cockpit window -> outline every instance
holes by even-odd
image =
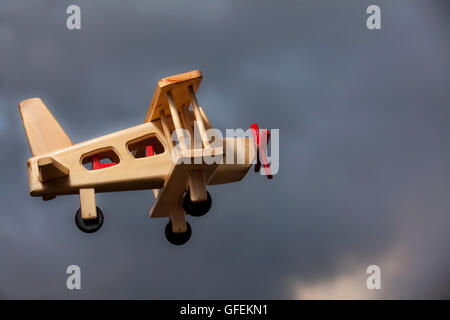
[[[82,161],[81,161],[84,167],[89,170],[97,170],[107,168],[116,165],[120,163],[120,159],[116,152],[112,149],[103,149],[101,150],[95,151],[87,154],[83,156]]]
[[[154,134],[149,136],[145,136],[128,142],[127,147],[130,153],[136,158],[142,158],[155,155],[160,154],[164,152],[164,147],[158,138]]]

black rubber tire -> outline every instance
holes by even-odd
[[[75,222],[78,228],[82,231],[86,233],[91,233],[95,232],[99,230],[103,224],[104,218],[102,211],[97,207],[96,206],[97,212],[97,218],[95,219],[85,219],[87,220],[82,219],[81,209],[78,209],[75,216]]]
[[[192,202],[190,198],[190,191],[188,190],[184,195],[182,205],[186,213],[190,215],[195,217],[199,217],[205,215],[210,209],[212,205],[212,199],[209,192],[207,190],[207,200],[203,202]]]
[[[186,224],[187,230],[183,233],[174,233],[172,230],[172,223],[173,222],[169,221],[165,228],[165,235],[168,241],[174,245],[182,245],[186,243],[191,237],[192,233],[192,230],[190,225],[187,221]]]

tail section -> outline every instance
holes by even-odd
[[[34,156],[58,150],[69,146],[73,144],[71,140],[50,112],[40,98],[30,98],[19,103],[19,107],[25,131],[32,154]]]

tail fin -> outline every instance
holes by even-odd
[[[69,146],[73,144],[71,140],[47,108],[40,98],[30,98],[19,103],[19,107],[25,131],[32,154],[34,156],[58,150]]]

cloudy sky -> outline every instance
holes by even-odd
[[[0,180],[0,298],[156,298],[269,298],[273,299],[356,298],[450,298],[450,146],[447,140],[450,133],[450,39],[449,4],[445,1],[344,1],[291,0],[281,1],[198,0],[182,1],[37,1],[7,0],[0,3]],[[197,97],[216,128],[248,128],[254,121],[266,128],[280,128],[280,171],[271,182],[252,172],[238,184],[210,187],[214,205],[206,217],[188,219],[194,231],[190,242],[181,248],[170,245],[163,236],[166,219],[150,219],[147,214],[154,201],[151,190],[97,195],[97,203],[106,216],[101,231],[87,236],[75,228],[74,215],[79,206],[78,196],[63,196],[47,202],[28,196],[26,161],[30,154],[17,106],[22,99],[40,96],[75,143],[142,123],[159,78],[195,69],[202,70],[204,78]],[[371,31],[366,28],[366,9],[371,3],[381,6],[382,30]],[[80,5],[82,30],[66,30],[66,7],[72,4]],[[366,289],[366,267],[375,264],[381,266],[382,290]],[[81,291],[66,289],[66,267],[73,264],[81,266]]]

